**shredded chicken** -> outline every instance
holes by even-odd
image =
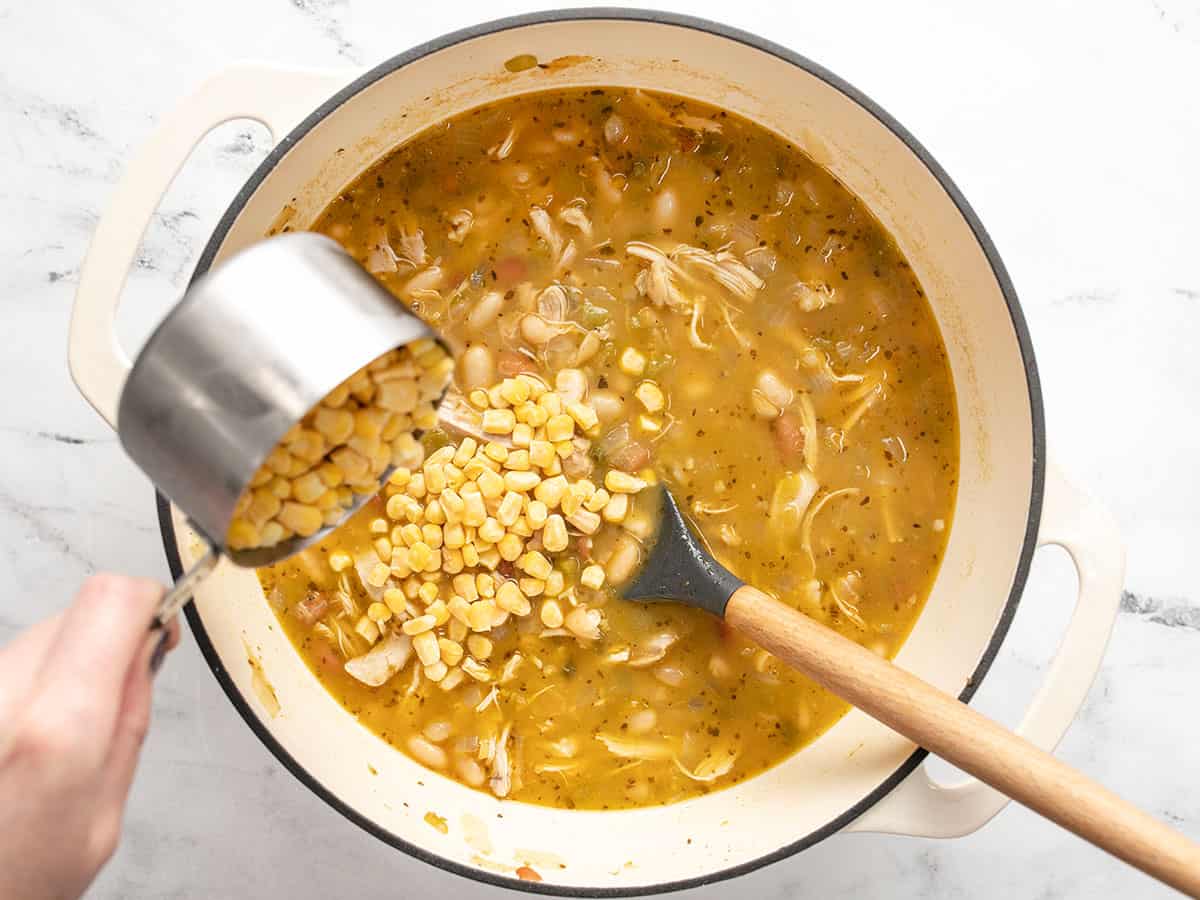
[[[499,160],[504,160],[510,155],[515,145],[520,129],[519,125],[514,124],[510,129],[505,138],[500,143],[495,145],[488,150],[489,155]]]
[[[379,687],[404,668],[412,654],[412,642],[410,636],[403,634],[391,634],[363,655],[347,661],[344,666],[346,672],[362,683],[372,687]]]

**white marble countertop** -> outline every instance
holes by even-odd
[[[764,0],[697,2],[669,6],[766,34],[826,65],[871,95],[916,134],[954,177],[990,230],[1015,280],[1039,354],[1052,452],[1063,467],[1116,511],[1129,548],[1127,590],[1103,670],[1059,755],[1195,838],[1200,838],[1200,589],[1188,561],[1200,542],[1200,366],[1200,263],[1196,209],[1200,198],[1200,8],[1188,0],[1124,0],[1085,5],[1043,0],[980,5],[948,1],[802,4],[789,13]],[[0,364],[0,582],[8,586],[0,610],[0,640],[64,604],[86,573],[107,568],[166,578],[150,488],[70,383],[65,366],[66,323],[77,274],[92,229],[133,149],[181,95],[228,62],[244,58],[359,68],[454,28],[533,7],[513,2],[426,4],[332,0],[89,3],[6,0],[0,6],[0,282],[5,324]],[[406,858],[344,821],[284,771],[240,721],[187,637],[159,678],[153,727],[129,808],[123,846],[91,892],[97,898],[220,897],[479,897],[493,892]],[[745,878],[686,896],[1067,898],[1167,896],[1169,892],[1020,808],[1010,807],[982,831],[955,842],[876,836],[841,836]],[[237,187],[266,151],[265,132],[232,123],[210,138],[177,181],[154,222],[128,289],[121,329],[134,340],[183,287],[199,247]],[[977,702],[1011,724],[1032,693],[1069,612],[1073,574],[1062,556],[1042,553],[1014,629]]]

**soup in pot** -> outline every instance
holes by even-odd
[[[321,545],[259,574],[282,625],[318,679],[345,708],[385,741],[447,777],[500,797],[567,808],[625,808],[673,802],[731,785],[785,759],[836,722],[848,707],[713,617],[678,605],[624,602],[618,593],[653,539],[656,491],[667,488],[715,556],[741,578],[884,656],[896,654],[920,612],[945,550],[956,490],[958,443],[954,391],[940,334],[917,279],[889,235],[854,195],[792,144],[735,115],[674,97],[622,89],[580,89],[523,96],[458,116],[416,136],[366,171],[327,208],[313,227],[339,241],[398,297],[438,330],[455,350],[457,399],[443,407],[440,426],[396,452],[397,470],[382,493]]]

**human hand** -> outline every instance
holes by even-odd
[[[174,623],[164,631],[147,631],[163,588],[154,582],[104,574],[87,579],[70,608],[31,627],[0,651],[0,897],[4,900],[42,900],[79,897],[116,849],[125,803],[150,717],[152,678],[165,653],[178,642],[178,628]]]

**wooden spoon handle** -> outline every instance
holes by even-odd
[[[801,613],[746,584],[732,595],[725,611],[726,622],[811,679],[904,736],[1049,819],[1183,893],[1200,899],[1200,847],[1115,794],[964,704]]]

